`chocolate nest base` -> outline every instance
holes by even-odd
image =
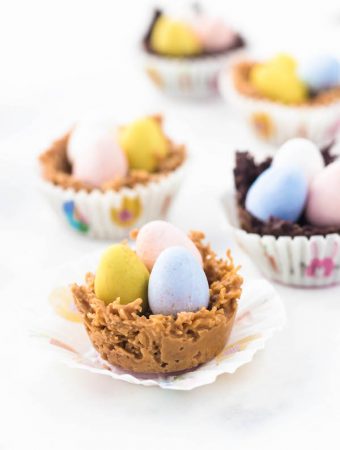
[[[255,66],[256,62],[252,61],[243,61],[234,65],[232,69],[232,77],[234,85],[237,91],[244,96],[259,100],[264,100],[285,105],[285,104],[268,98],[259,93],[250,82],[249,77],[251,69]],[[338,86],[333,88],[327,89],[318,93],[311,93],[310,98],[303,102],[298,104],[286,105],[291,107],[300,106],[325,106],[337,101],[340,101],[340,86]]]
[[[241,294],[242,279],[234,266],[229,251],[227,261],[218,259],[210,247],[202,243],[204,236],[201,232],[191,232],[190,237],[201,253],[210,288],[210,303],[208,309],[204,308],[197,312],[183,312],[175,316],[154,315],[150,312],[141,316],[141,298],[127,305],[122,305],[117,301],[107,305],[94,295],[94,274],[87,274],[85,286],[72,285],[72,291],[76,305],[82,316],[86,330],[94,346],[101,356],[111,364],[136,373],[174,373],[192,369],[212,359],[222,351],[230,335],[237,310],[237,301]]]
[[[39,158],[43,178],[47,181],[52,183],[65,189],[71,188],[77,191],[83,190],[88,192],[97,189],[103,192],[110,190],[117,191],[125,187],[132,188],[138,184],[146,185],[151,182],[156,182],[182,165],[186,158],[186,150],[185,146],[176,144],[169,140],[169,154],[163,159],[159,161],[158,166],[155,172],[151,173],[144,170],[130,170],[126,176],[112,181],[109,181],[97,187],[90,185],[75,178],[72,174],[72,168],[67,156],[67,145],[70,133],[64,136],[52,144]],[[156,119],[162,122],[161,117],[155,116]]]
[[[246,46],[246,42],[242,36],[236,33],[234,40],[232,44],[220,50],[214,51],[203,51],[202,53],[188,56],[180,57],[181,59],[192,60],[196,60],[202,58],[215,57],[217,56],[228,55],[229,53],[242,48]],[[142,41],[143,49],[148,53],[156,56],[163,57],[169,59],[178,59],[178,56],[166,55],[161,55],[153,50],[150,43],[151,36],[153,28],[157,20],[163,13],[161,10],[157,9],[154,12],[153,17],[146,33]]]
[[[236,152],[236,165],[234,171],[234,178],[236,191],[238,214],[241,228],[248,232],[263,235],[269,235],[277,237],[282,236],[303,236],[310,237],[316,235],[324,235],[335,233],[340,234],[340,227],[331,226],[327,227],[320,227],[311,225],[307,223],[305,218],[303,217],[296,223],[275,218],[271,218],[266,222],[259,220],[250,214],[245,208],[245,202],[247,193],[250,187],[257,177],[270,166],[272,162],[272,158],[268,158],[264,161],[258,164],[255,161],[253,156],[248,152]],[[326,165],[334,161],[337,158],[331,154],[331,145],[321,151]]]

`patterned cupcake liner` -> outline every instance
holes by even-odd
[[[248,125],[259,138],[271,144],[280,145],[290,138],[297,137],[303,137],[314,141],[317,145],[322,146],[333,141],[340,130],[340,101],[335,101],[327,105],[309,106],[288,106],[270,101],[251,98],[241,94],[237,90],[234,85],[230,72],[223,70],[219,78],[219,85],[222,96],[233,106],[238,110]]]
[[[143,61],[144,71],[155,86],[164,92],[176,96],[196,98],[203,98],[215,96],[219,94],[218,85],[218,76],[221,69],[242,55],[244,51],[244,49],[236,50],[224,55],[204,57],[196,59],[174,58],[168,58],[150,54],[144,51],[143,54]]]
[[[40,186],[47,199],[62,221],[74,230],[81,234],[96,238],[116,240],[125,238],[133,228],[140,227],[149,221],[165,217],[168,209],[179,188],[184,175],[186,162],[179,168],[157,181],[151,182],[145,185],[137,185],[133,188],[123,188],[117,192],[113,191],[102,192],[96,189],[90,192],[84,190],[78,191],[71,189],[64,189],[49,182],[41,181]]]
[[[263,236],[253,233],[249,233],[239,228],[236,209],[235,192],[229,191],[222,200],[226,210],[230,225],[240,246],[246,251],[263,274],[268,278],[288,285],[300,287],[322,287],[334,285],[340,283],[340,234],[331,234],[324,236],[313,236],[309,238],[302,236],[293,237],[285,236],[280,237],[268,236]]]

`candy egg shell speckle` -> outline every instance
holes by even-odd
[[[267,220],[271,217],[275,217],[283,220],[296,221],[300,216],[304,208],[307,197],[308,186],[306,178],[298,169],[290,167],[271,167],[266,170],[257,178],[248,191],[245,205],[247,210],[255,217],[263,221]]]
[[[120,304],[127,304],[139,298],[143,299],[143,306],[146,307],[147,303],[147,295],[149,276],[149,272],[143,263],[131,248],[124,244],[116,244],[109,247],[102,256],[96,272],[95,281],[95,292],[96,296],[107,304],[120,298]]]
[[[128,165],[126,156],[119,146],[113,133],[98,128],[88,132],[88,139],[81,150],[75,151],[72,155],[73,159],[72,163],[72,173],[74,177],[91,185],[95,186],[99,186],[104,183],[126,175],[128,170]]]
[[[191,252],[201,266],[202,264],[202,258],[200,253],[192,241],[187,237],[185,233],[170,223],[159,220],[150,222],[142,227],[139,231],[136,241],[136,253],[142,260],[148,269],[151,270],[156,260],[162,251],[169,247],[178,246],[184,247]]]
[[[310,90],[314,91],[318,91],[333,87],[340,84],[340,64],[339,60],[331,56],[324,55],[309,60],[303,63],[299,66],[298,73],[299,77],[306,83]]]
[[[209,285],[205,273],[195,257],[186,249],[182,247],[172,247],[163,251],[158,258],[151,273],[148,291],[149,303],[151,310],[154,314],[173,315],[185,311],[192,312],[208,306],[209,302]]]
[[[314,143],[304,138],[295,138],[287,141],[278,149],[273,159],[272,167],[279,167],[292,166],[301,170],[306,177],[309,184],[315,176],[323,169],[325,164],[320,151]]]
[[[319,226],[340,226],[340,160],[336,160],[336,161],[327,166],[313,181],[310,187],[306,211],[306,215],[307,219],[311,224]]]

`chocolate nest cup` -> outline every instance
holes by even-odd
[[[244,38],[239,34],[235,34],[234,40],[229,44],[223,48],[218,50],[212,51],[206,51],[202,50],[202,52],[198,54],[182,56],[182,59],[190,60],[194,60],[202,58],[214,57],[223,55],[227,55],[232,52],[240,49],[246,47],[246,42]],[[142,45],[145,51],[149,54],[165,58],[172,59],[178,59],[178,56],[167,55],[165,54],[160,54],[154,50],[151,45],[151,37],[154,26],[159,17],[163,15],[163,11],[160,9],[155,9],[150,23],[146,32],[142,40]]]
[[[238,273],[238,268],[234,266],[229,250],[227,254],[227,260],[218,259],[209,246],[202,243],[205,234],[198,232],[191,232],[189,236],[198,248],[202,256],[205,272],[210,286],[210,302],[208,307],[195,312],[182,312],[175,316],[153,315],[150,311],[142,316],[142,300],[138,299],[126,305],[121,305],[118,300],[107,305],[94,294],[94,274],[87,274],[85,286],[72,285],[72,291],[76,306],[80,312],[87,332],[94,346],[101,356],[111,364],[135,373],[174,373],[192,369],[211,360],[223,350],[230,335],[237,310],[237,301],[241,294],[242,277]]]
[[[277,103],[281,103],[281,102],[273,100],[260,94],[252,84],[249,79],[251,70],[257,63],[253,61],[243,61],[234,65],[232,69],[232,78],[237,91],[247,97],[260,100],[265,100]],[[288,106],[320,106],[327,105],[340,100],[340,86],[335,86],[337,87],[327,89],[311,96],[305,101],[299,104],[287,105]]]
[[[254,157],[248,152],[238,152],[236,154],[236,164],[234,170],[234,178],[238,215],[241,228],[247,232],[258,234],[262,236],[269,235],[277,237],[284,236],[291,236],[289,237],[302,236],[310,237],[315,235],[324,236],[334,233],[340,234],[340,227],[336,226],[330,226],[326,227],[314,226],[308,223],[303,214],[297,223],[272,217],[267,221],[261,221],[247,211],[245,205],[247,193],[253,183],[258,177],[262,173],[271,166],[272,158],[268,158],[260,163],[256,163]],[[331,154],[333,143],[321,150],[325,165],[332,163],[337,157]]]

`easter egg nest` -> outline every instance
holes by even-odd
[[[264,96],[254,87],[250,81],[250,73],[252,69],[258,62],[253,61],[241,61],[234,65],[232,69],[232,80],[237,91],[244,96],[260,100],[266,100],[272,102],[281,103]],[[332,103],[340,100],[340,86],[336,86],[322,91],[313,96],[312,96],[302,103],[291,105],[289,106],[326,106]]]
[[[336,226],[321,227],[309,224],[303,215],[297,223],[279,219],[274,217],[265,222],[258,219],[248,212],[245,207],[245,202],[248,190],[258,176],[271,166],[272,158],[268,158],[260,163],[256,163],[254,157],[248,152],[236,152],[236,164],[234,170],[234,176],[238,214],[241,227],[247,232],[262,235],[269,235],[277,237],[282,236],[304,236],[309,237],[317,235],[321,236],[325,236],[333,233],[340,234],[340,228]],[[326,165],[331,163],[337,158],[331,152],[332,144],[321,151],[322,156]]]
[[[203,243],[204,234],[200,232],[191,232],[189,236],[200,251],[203,261],[203,267],[209,283],[210,293],[210,302],[208,308],[203,308],[196,312],[181,312],[175,316],[153,315],[150,311],[142,314],[142,300],[138,299],[126,305],[120,304],[118,299],[107,305],[94,294],[94,275],[90,273],[86,275],[86,286],[72,285],[72,291],[76,306],[80,312],[87,332],[94,346],[101,356],[111,364],[132,372],[143,373],[174,373],[192,369],[212,359],[222,351],[230,335],[237,310],[237,301],[241,294],[242,277],[238,273],[238,267],[235,267],[229,251],[226,260],[219,259],[209,246]]]
[[[42,171],[43,178],[55,185],[60,186],[65,189],[71,188],[76,191],[83,190],[89,192],[94,189],[98,189],[103,192],[110,190],[118,191],[123,188],[132,188],[137,185],[145,185],[151,182],[157,182],[163,177],[179,168],[184,162],[186,158],[186,149],[184,145],[179,145],[168,139],[169,145],[169,152],[167,156],[159,160],[155,172],[148,172],[144,170],[130,170],[126,176],[112,181],[105,182],[100,186],[95,188],[89,184],[78,179],[72,175],[72,167],[67,157],[67,145],[71,133],[68,133],[61,138],[55,141],[46,151],[41,154],[39,159]],[[154,119],[162,123],[162,116],[153,116]]]
[[[244,48],[246,46],[246,42],[244,38],[239,34],[235,34],[235,38],[232,43],[219,50],[214,50],[206,51],[202,50],[199,54],[188,55],[179,57],[182,59],[189,59],[193,60],[208,57],[225,55],[237,50]],[[172,59],[178,59],[178,56],[175,56],[163,54],[161,55],[155,51],[152,47],[151,42],[151,37],[155,24],[158,19],[163,13],[163,11],[159,9],[155,9],[151,20],[142,42],[142,46],[147,53],[165,58]]]

